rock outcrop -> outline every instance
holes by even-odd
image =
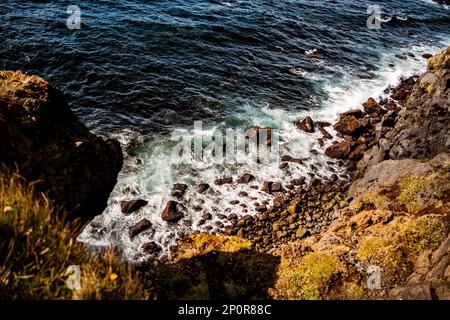
[[[120,145],[116,140],[104,139],[93,134],[74,116],[66,102],[61,91],[41,78],[11,71],[0,71],[0,162],[13,170],[18,169],[19,174],[30,181],[37,181],[36,188],[38,192],[46,192],[56,205],[67,209],[70,218],[79,218],[86,221],[101,213],[106,206],[107,200],[117,180],[117,176],[123,164],[123,158]]]
[[[377,143],[364,157],[358,165],[359,172],[363,172],[382,161],[390,159],[394,160],[411,158],[412,159],[430,159],[438,154],[450,152],[450,47],[428,60],[428,70],[419,77],[405,101],[394,126],[388,130],[378,127],[376,133],[376,139]]]

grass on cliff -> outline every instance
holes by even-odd
[[[35,195],[33,186],[26,183],[18,176],[13,174],[6,174],[2,172],[0,177],[0,299],[139,299],[149,297],[141,285],[140,280],[133,270],[116,259],[112,251],[108,251],[96,256],[88,254],[83,245],[74,240],[77,230],[76,224],[66,222],[62,219],[56,217],[55,210],[44,195]],[[70,290],[66,283],[69,277],[67,270],[70,265],[80,266],[81,276],[81,289],[75,290]]]
[[[422,217],[410,217],[401,222],[395,223],[388,226],[378,233],[366,237],[362,239],[357,255],[358,259],[365,262],[381,266],[387,275],[397,279],[401,279],[406,275],[410,274],[413,268],[414,263],[422,251],[427,250],[435,250],[445,238],[449,230],[448,222],[440,217],[424,216]]]

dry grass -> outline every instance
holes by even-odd
[[[44,194],[36,195],[32,185],[28,185],[18,175],[0,173],[0,236],[2,240],[0,244],[0,299],[130,299],[147,298],[148,294],[144,290],[138,275],[127,266],[116,259],[114,254],[109,251],[96,256],[89,254],[81,243],[76,242],[74,238],[79,230],[75,221],[70,223],[61,218],[56,218],[56,212]],[[81,290],[69,290],[66,284],[68,278],[67,268],[72,265],[79,265],[81,269]]]

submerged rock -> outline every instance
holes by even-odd
[[[197,187],[197,192],[201,194],[208,190],[210,187],[210,185],[206,183],[200,183]]]
[[[158,253],[162,251],[162,247],[155,242],[153,241],[145,243],[142,246],[143,251],[148,254],[153,254]]]
[[[184,211],[184,206],[183,206],[179,203],[175,201],[169,201],[166,205],[165,209],[163,211],[161,216],[163,220],[168,221],[166,222],[174,223],[178,222],[181,218],[183,218],[185,214]]]
[[[119,142],[112,139],[104,139],[91,133],[74,115],[67,104],[63,94],[60,90],[37,76],[28,76],[19,72],[7,71],[0,71],[0,162],[15,170],[17,166],[20,175],[30,181],[40,181],[35,184],[36,192],[46,192],[51,200],[58,206],[63,206],[69,213],[69,218],[80,218],[85,222],[100,214],[106,207],[109,196],[116,183],[118,174],[122,167],[123,157]]]
[[[243,174],[239,179],[238,177],[237,183],[242,184],[247,184],[254,180],[255,178],[254,176],[248,173]]]
[[[172,194],[173,197],[181,198],[185,193],[188,188],[187,184],[177,183],[173,185]]]
[[[151,228],[152,227],[152,223],[148,220],[147,219],[143,219],[133,226],[129,228],[129,235],[130,239],[132,239],[144,231],[145,231]]]

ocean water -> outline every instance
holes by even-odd
[[[195,230],[221,232],[222,228],[216,226],[219,214],[254,214],[252,202],[273,199],[259,190],[240,185],[214,186],[202,196],[195,191],[195,184],[202,182],[213,185],[214,179],[221,176],[237,177],[244,172],[252,173],[257,179],[251,185],[260,187],[265,179],[285,183],[304,175],[310,181],[310,174],[323,179],[335,174],[345,179],[342,167],[326,158],[317,143],[320,134],[306,134],[295,129],[294,121],[310,114],[315,120],[334,121],[340,112],[356,107],[369,97],[380,98],[386,95],[386,88],[399,82],[401,78],[422,72],[426,65],[422,53],[433,53],[450,44],[450,9],[430,1],[410,0],[370,1],[238,0],[146,1],[142,0],[34,1],[3,0],[0,4],[0,69],[17,69],[46,78],[64,91],[74,112],[91,130],[100,135],[117,138],[123,145],[125,164],[105,212],[87,227],[78,239],[93,246],[118,245],[126,259],[136,261],[150,259],[140,250],[143,243],[153,240],[163,247],[161,257],[170,253],[169,248],[184,235]],[[288,169],[280,170],[277,163],[219,164],[196,160],[186,164],[174,164],[171,155],[175,142],[170,140],[174,130],[187,130],[193,135],[194,121],[202,121],[202,134],[210,137],[217,128],[245,129],[255,125],[273,127],[281,142],[280,153],[306,159],[302,165],[291,164]],[[189,189],[181,202],[186,206],[187,216],[176,225],[168,225],[159,215],[170,197],[172,183],[188,183]],[[138,198],[148,199],[149,205],[129,217],[120,212],[119,201]],[[66,26],[68,5],[77,5],[81,10],[81,29],[70,29]],[[154,227],[131,240],[128,235],[128,228],[143,218],[150,220]],[[367,21],[373,12],[367,8],[379,5],[381,30],[368,28]],[[198,219],[208,211],[214,218],[203,226],[197,226]],[[249,193],[244,199],[238,195],[241,190]],[[238,205],[230,205],[230,200],[240,200]]]

